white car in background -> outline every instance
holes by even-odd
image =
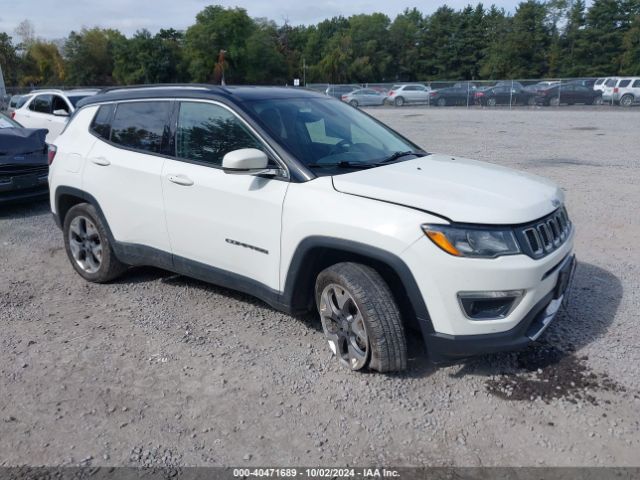
[[[640,102],[640,77],[622,77],[614,88],[612,94],[613,102],[625,107],[630,107],[635,103]]]
[[[75,110],[77,102],[83,98],[98,93],[98,89],[86,90],[39,90],[31,92],[27,101],[13,112],[12,117],[26,128],[46,128],[49,132],[46,139],[47,143],[53,142],[63,130],[69,118]]]
[[[387,102],[397,106],[401,106],[408,103],[429,103],[429,95],[431,91],[431,88],[422,84],[404,84],[402,85],[394,85],[388,93]]]

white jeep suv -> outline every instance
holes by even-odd
[[[564,207],[562,190],[544,179],[494,165],[446,155],[432,155],[368,115],[338,100],[300,89],[185,85],[113,89],[84,100],[50,151],[51,210],[63,232],[66,250],[73,268],[89,282],[108,282],[133,265],[152,265],[254,295],[280,311],[302,312],[317,308],[329,346],[342,363],[353,370],[401,371],[407,365],[406,335],[421,335],[434,361],[463,358],[471,355],[520,348],[538,338],[558,312],[574,270],[573,228]]]
[[[36,90],[28,94],[28,100],[12,112],[12,117],[26,128],[43,128],[48,130],[46,140],[49,144],[57,137],[64,128],[67,122],[74,111],[78,102],[85,97],[96,94],[99,90],[95,89],[90,89],[86,90]]]

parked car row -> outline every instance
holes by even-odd
[[[354,107],[390,104],[398,107],[409,104],[427,104],[438,107],[480,105],[484,106],[509,105],[549,106],[583,104],[588,105],[600,104],[609,98],[607,89],[603,94],[595,79],[577,79],[566,82],[554,81],[542,81],[535,84],[525,86],[518,81],[501,81],[492,86],[480,86],[473,82],[459,82],[449,87],[434,89],[422,84],[410,84],[394,85],[387,93],[371,88],[357,88],[342,94],[340,98]],[[608,79],[605,84],[617,85],[616,101],[626,106],[631,105],[640,98],[640,92],[632,89],[640,90],[640,79],[627,79],[623,81]],[[613,95],[613,87],[609,95]]]
[[[608,103],[617,104],[625,107],[629,107],[636,103],[640,103],[640,77],[610,77],[608,78],[600,78],[596,80],[593,88],[601,93],[603,101]]]

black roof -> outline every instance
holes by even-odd
[[[106,88],[96,95],[82,99],[78,104],[78,108],[82,106],[106,102],[141,99],[164,98],[187,98],[210,99],[223,99],[233,103],[237,103],[249,100],[277,99],[314,97],[327,98],[327,96],[304,88],[296,87],[233,86],[222,86],[206,84],[157,84],[153,85],[141,85]]]

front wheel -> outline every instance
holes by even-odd
[[[377,271],[365,265],[347,262],[334,265],[322,271],[317,278],[315,288],[315,295],[324,333],[332,351],[343,365],[353,370],[360,370],[366,367],[382,372],[400,371],[406,369],[407,357],[406,339],[398,307],[388,286]]]
[[[87,281],[99,283],[107,282],[114,279],[124,272],[127,267],[117,259],[114,253],[104,226],[94,207],[86,203],[81,203],[71,208],[65,216],[63,226],[65,249],[73,268]]]

